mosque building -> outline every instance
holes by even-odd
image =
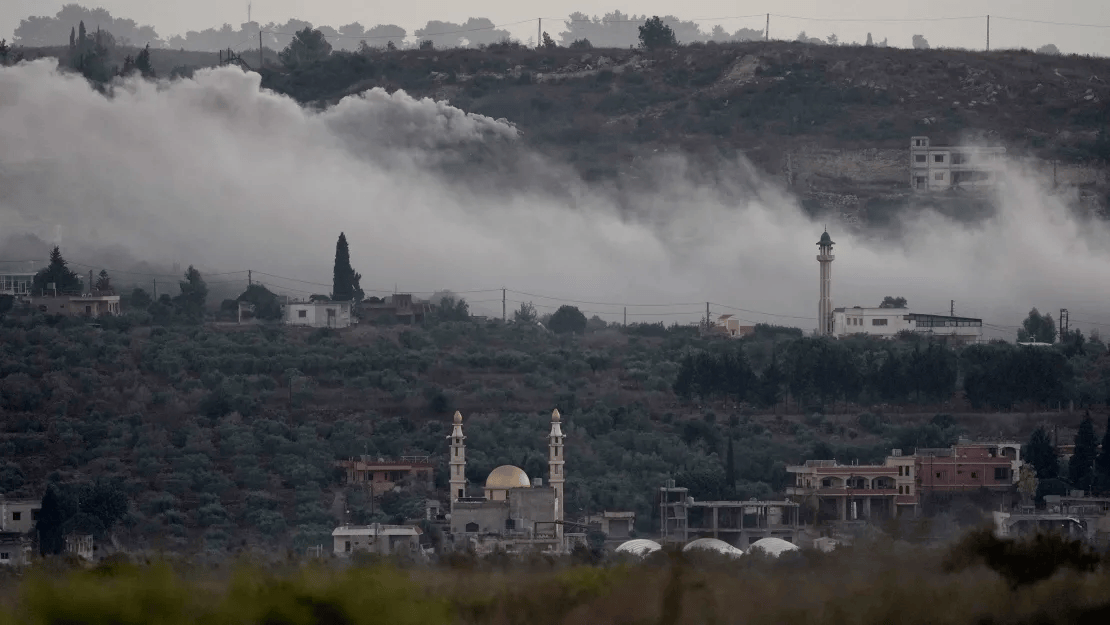
[[[540,478],[531,479],[520,467],[505,465],[497,467],[487,476],[481,496],[472,496],[467,492],[465,444],[461,413],[455,412],[450,440],[450,533],[455,544],[487,544],[492,542],[507,550],[526,548],[564,551],[567,547],[563,531],[564,511],[564,438],[559,411],[554,410],[549,435],[549,465],[548,486],[544,486]]]

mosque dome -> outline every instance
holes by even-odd
[[[820,240],[818,243],[819,246],[830,246],[834,244],[830,236],[826,230],[821,236]]]
[[[625,553],[640,556],[645,556],[660,550],[662,547],[657,542],[646,539],[635,539],[624,542],[616,548],[616,553]]]
[[[485,489],[496,489],[529,488],[531,484],[527,474],[521,469],[517,467],[509,465],[503,465],[494,469],[489,475],[485,483]]]

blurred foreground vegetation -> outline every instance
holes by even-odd
[[[777,559],[754,553],[734,560],[708,553],[659,552],[643,561],[630,560],[591,565],[568,558],[534,556],[522,561],[496,555],[483,558],[459,556],[439,566],[392,563],[376,560],[252,563],[210,567],[162,562],[150,564],[104,563],[91,570],[65,570],[60,562],[47,562],[19,579],[9,574],[0,581],[0,624],[284,624],[446,624],[679,623],[833,623],[840,624],[1101,623],[1110,609],[1110,575],[1099,567],[1100,556],[1052,535],[1016,542],[993,539],[988,532],[975,532],[949,547],[927,549],[887,540],[840,548],[828,554],[815,551],[791,552]]]

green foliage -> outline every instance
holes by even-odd
[[[514,321],[521,324],[530,325],[534,324],[538,318],[535,308],[531,302],[521,302],[519,309],[514,312]]]
[[[1066,538],[1057,534],[1036,534],[1031,539],[1013,540],[996,538],[990,529],[981,529],[970,533],[952,547],[943,564],[945,571],[956,572],[978,563],[982,563],[999,574],[1014,589],[1052,577],[1059,569],[1065,568],[1080,572],[1092,572],[1098,567],[1101,557],[1080,541]]]
[[[469,306],[464,298],[456,299],[452,297],[443,297],[440,301],[436,313],[436,318],[441,321],[448,322],[454,321],[459,322],[469,321],[470,317]]]
[[[593,48],[591,42],[587,39],[575,39],[569,46],[570,49],[577,50],[589,50]]]
[[[199,271],[190,265],[184,275],[184,280],[179,282],[180,294],[173,299],[173,305],[176,315],[184,321],[194,323],[202,322],[204,317],[204,311],[208,290],[206,285]]]
[[[38,293],[48,291],[48,285],[52,284],[58,293],[78,293],[82,291],[83,284],[79,276],[69,268],[58,247],[56,245],[50,253],[49,265],[37,272],[32,281],[32,291]]]
[[[542,32],[542,41],[541,45],[543,49],[551,50],[556,49],[558,46],[554,40],[549,36],[547,32]]]
[[[1022,323],[1022,328],[1018,330],[1018,341],[1023,342],[1027,342],[1054,343],[1057,336],[1057,331],[1054,320],[1050,314],[1041,315],[1036,308],[1033,308],[1027,317]]]
[[[657,16],[654,16],[646,20],[644,24],[638,27],[640,45],[650,50],[673,47],[678,46],[676,35],[671,27],[663,23],[662,19]]]
[[[303,30],[297,32],[288,46],[279,53],[279,57],[286,68],[292,70],[319,62],[327,58],[331,53],[332,47],[320,30],[314,30],[307,25]]]
[[[1073,486],[1085,490],[1090,489],[1095,460],[1098,452],[1098,440],[1095,434],[1092,420],[1088,413],[1081,423],[1074,440],[1074,450],[1068,465],[1068,478]]]
[[[1037,479],[1044,480],[1055,478],[1059,470],[1058,456],[1046,430],[1043,426],[1033,432],[1028,443],[1024,447],[1022,451],[1022,458],[1035,468]]]
[[[587,318],[577,307],[568,305],[562,305],[551,317],[548,322],[548,326],[551,331],[557,334],[565,334],[569,333],[580,334],[584,334],[587,326]]]
[[[908,306],[906,298],[902,297],[885,296],[879,307],[882,308],[893,308],[902,309]]]

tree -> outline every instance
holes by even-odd
[[[869,31],[867,34],[865,46],[873,46],[874,44],[871,33]]]
[[[128,300],[128,307],[140,310],[145,310],[150,307],[153,301],[149,294],[143,288],[134,288]]]
[[[141,50],[135,59],[134,66],[141,74],[145,78],[153,79],[157,77],[151,62],[150,53],[150,45],[148,43],[143,50]]]
[[[1068,477],[1074,487],[1089,490],[1091,483],[1093,468],[1098,452],[1098,442],[1094,431],[1093,422],[1088,413],[1081,423],[1074,440],[1075,445],[1073,454],[1069,461],[1068,468]]]
[[[733,439],[731,434],[728,439],[727,451],[726,455],[725,480],[727,485],[730,489],[735,488],[736,478],[735,460],[734,456]]]
[[[102,269],[98,276],[94,286],[94,290],[104,293],[111,293],[113,290],[108,273]]]
[[[237,297],[236,302],[245,302],[253,305],[253,314],[255,318],[267,320],[276,320],[281,318],[281,307],[276,295],[260,284],[252,284],[241,294]]]
[[[351,265],[348,243],[342,231],[337,241],[333,273],[333,291],[330,298],[336,301],[362,301],[364,294],[360,287],[361,274],[355,272]]]
[[[930,45],[923,35],[914,34],[912,38],[912,45],[914,49],[930,49]]]
[[[903,297],[899,297],[885,296],[879,307],[882,308],[890,308],[903,309],[907,308],[907,300]]]
[[[549,329],[557,334],[568,333],[584,334],[587,323],[587,319],[583,313],[576,307],[567,305],[563,305],[553,314],[549,322]]]
[[[1058,456],[1044,427],[1042,426],[1033,432],[1030,439],[1022,453],[1027,462],[1033,466],[1036,471],[1036,475],[1039,480],[1045,480],[1055,478],[1059,470]]]
[[[542,47],[549,50],[554,49],[558,47],[554,40],[551,38],[547,32],[542,32]]]
[[[457,300],[454,297],[443,297],[440,301],[437,312],[437,317],[442,321],[468,321],[470,317],[469,306],[464,297]]]
[[[1018,342],[1027,342],[1054,343],[1057,336],[1057,330],[1051,314],[1041,315],[1036,308],[1033,308],[1022,323],[1022,328],[1018,330]]]
[[[573,40],[569,47],[570,49],[579,50],[588,50],[593,48],[592,43],[588,39],[582,38],[584,39],[577,39]]]
[[[652,50],[677,46],[677,38],[672,28],[664,23],[658,16],[653,16],[645,21],[643,25],[639,26],[639,40],[642,47]]]
[[[327,41],[323,33],[319,30],[315,30],[307,25],[303,30],[297,31],[291,42],[279,54],[280,59],[287,69],[291,70],[320,61],[328,57],[332,51],[332,47]]]
[[[54,288],[58,293],[79,292],[84,288],[80,277],[74,272],[70,270],[57,245],[50,253],[50,261],[48,266],[36,273],[32,282],[32,292],[43,292]],[[55,285],[50,288],[50,284]]]
[[[67,490],[57,484],[48,485],[41,502],[36,528],[38,535],[40,554],[44,556],[62,554],[65,548],[65,525],[79,510],[78,503]]]
[[[1101,449],[1094,462],[1094,469],[1097,487],[1100,492],[1105,492],[1110,489],[1110,417],[1108,417],[1106,430],[1103,437],[1101,445]]]
[[[190,265],[184,275],[184,280],[179,282],[180,294],[173,301],[173,305],[177,313],[188,320],[198,322],[203,320],[205,303],[208,291],[199,271]]]
[[[514,312],[514,322],[519,324],[532,325],[537,321],[538,316],[532,302],[522,302],[519,309]]]

